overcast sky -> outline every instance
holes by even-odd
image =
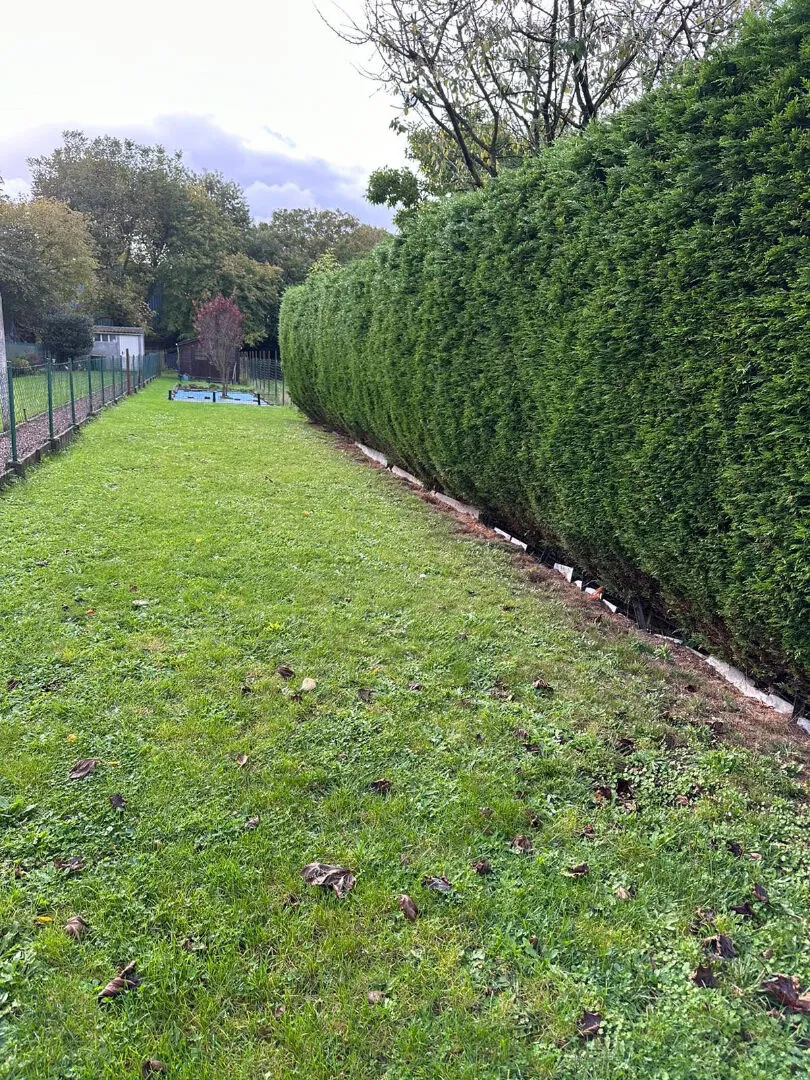
[[[111,0],[29,0],[4,6],[0,35],[0,172],[7,194],[25,194],[29,177],[26,158],[54,149],[64,128],[124,135],[182,150],[191,167],[219,170],[244,185],[255,217],[266,218],[276,207],[341,207],[372,223],[387,224],[391,215],[364,202],[363,193],[369,172],[378,166],[402,164],[404,147],[388,126],[394,114],[392,103],[355,69],[365,62],[362,52],[340,41],[319,18],[313,0],[229,0],[223,5],[190,0],[142,0],[127,6]],[[357,13],[362,0],[343,0],[344,11]],[[321,9],[341,17],[331,0],[322,0]]]

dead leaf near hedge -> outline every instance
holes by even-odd
[[[328,888],[332,890],[338,899],[343,899],[355,886],[355,877],[352,871],[344,867],[316,862],[307,865],[301,872],[301,876],[305,882],[314,886]]]

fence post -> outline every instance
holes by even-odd
[[[49,436],[52,445],[55,438],[54,432],[53,413],[53,397],[52,374],[52,359],[48,358],[46,361],[46,377],[47,389],[48,411]]]
[[[75,398],[74,388],[73,369],[73,360],[71,357],[68,361],[69,387],[71,411],[72,426],[75,430],[76,427]]]
[[[129,349],[125,349],[126,365],[126,391],[127,395],[131,394],[131,382],[130,359]]]
[[[9,362],[5,362],[8,391],[8,405],[12,462],[16,465],[18,460],[17,449],[17,438],[14,399],[14,390],[12,366]]]
[[[88,417],[92,415],[93,411],[93,397],[92,374],[92,359],[88,357],[86,361],[87,368],[89,401],[88,404]]]
[[[104,357],[102,357],[100,363],[101,392],[101,406],[103,409],[105,402],[105,395],[104,372]]]

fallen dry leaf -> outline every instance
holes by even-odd
[[[141,1073],[142,1077],[147,1078],[159,1073],[164,1073],[167,1071],[164,1063],[157,1059],[146,1059],[141,1066]]]
[[[736,951],[730,936],[722,934],[717,934],[705,939],[702,944],[707,950],[724,959],[731,959],[737,956]]]
[[[74,856],[66,858],[59,857],[53,861],[53,866],[58,870],[66,871],[67,874],[77,873],[84,869],[85,865],[84,861],[79,857]]]
[[[750,900],[746,900],[745,902],[739,905],[732,905],[730,910],[744,918],[748,919],[753,918],[755,913]]]
[[[347,894],[354,888],[355,878],[352,872],[346,868],[327,864],[323,864],[316,862],[307,865],[301,872],[301,876],[308,884],[330,888],[340,900]]]
[[[768,892],[760,884],[755,883],[752,889],[752,893],[755,899],[760,903],[767,904],[771,901]]]
[[[409,682],[408,685],[408,689],[415,691],[421,691],[423,688],[422,684],[417,682]]]
[[[77,915],[70,918],[65,925],[64,932],[78,942],[87,933],[90,928],[88,923],[80,916]]]
[[[553,688],[547,681],[542,678],[537,678],[532,684],[532,688],[537,692],[545,694],[549,694],[553,693]]]
[[[800,997],[800,981],[797,977],[778,973],[763,981],[760,988],[768,997],[789,1008],[804,1012],[810,1010],[810,995],[806,994]]]
[[[301,688],[301,693],[306,693],[311,692],[315,690],[317,686],[317,680],[310,678],[306,678],[302,681]]]
[[[243,753],[236,757],[235,762],[240,769],[245,767],[247,764],[249,759],[247,754]]]
[[[69,774],[69,779],[74,780],[84,779],[92,773],[100,762],[101,759],[92,758],[78,760],[74,765]]]
[[[422,879],[422,886],[426,889],[443,893],[449,893],[453,887],[451,883],[444,874],[441,876],[427,876]]]
[[[103,1000],[115,998],[124,992],[137,987],[140,981],[136,971],[136,962],[132,961],[114,978],[110,981],[98,995],[97,1002],[102,1002]]]
[[[491,818],[493,814],[493,809],[487,806],[483,806],[479,808],[479,815],[487,819]]]
[[[533,846],[531,838],[524,835],[518,835],[514,837],[511,846],[511,850],[516,853],[521,854],[531,854],[533,850]]]
[[[527,730],[520,728],[516,728],[511,731],[512,736],[522,741],[525,741],[529,739],[529,733]]]
[[[378,990],[372,990],[367,993],[367,1001],[372,1005],[377,1005],[382,1004],[385,1000],[385,993]]]
[[[635,894],[635,890],[632,886],[628,888],[622,886],[618,886],[613,890],[618,899],[624,901],[628,901],[634,898]]]
[[[375,694],[371,688],[363,687],[358,689],[357,694],[360,699],[366,703],[372,703]]]
[[[411,897],[406,894],[401,894],[399,900],[398,905],[407,920],[413,922],[418,918],[418,909]]]
[[[488,860],[484,858],[475,861],[471,864],[472,868],[478,875],[483,876],[488,875],[492,873],[492,867]]]
[[[730,853],[736,857],[741,857],[743,854],[743,848],[741,844],[735,841],[727,841],[726,847]]]
[[[133,584],[129,585],[129,591],[133,593],[137,592],[138,590],[138,586]]]
[[[247,819],[244,826],[245,830],[251,831],[256,829],[260,823],[260,816],[254,816]]]
[[[631,754],[635,748],[635,741],[631,738],[627,737],[618,738],[615,748],[617,752],[625,756]]]
[[[282,679],[289,680],[293,678],[295,674],[294,670],[290,667],[286,665],[279,665],[276,670],[276,672]]]
[[[34,923],[38,925],[45,926],[51,924],[54,920],[52,916],[40,915],[34,918]]]
[[[625,778],[619,778],[616,783],[616,792],[620,799],[631,799],[634,795],[632,784]]]
[[[570,867],[566,871],[567,875],[574,878],[580,878],[590,874],[590,866],[586,862]]]
[[[580,1038],[584,1040],[589,1040],[598,1036],[602,1023],[603,1017],[598,1013],[585,1010],[582,1014],[577,1024],[577,1033]]]
[[[244,684],[240,686],[240,691],[243,696],[246,696],[254,693],[254,689],[251,685]]]
[[[598,785],[593,788],[593,792],[595,800],[598,804],[604,803],[610,801],[612,794],[612,789],[606,785]]]
[[[149,605],[150,601],[143,599],[134,599],[132,602],[132,606],[139,609],[147,607]]]
[[[369,786],[370,792],[381,795],[386,795],[390,792],[392,785],[391,781],[385,778],[381,778],[372,782]]]
[[[14,678],[9,678],[6,683],[6,689],[9,691],[19,688],[21,685],[21,680]]]
[[[183,941],[182,946],[183,950],[191,953],[199,951],[204,951],[208,948],[204,943],[195,941],[192,937],[188,937]]]
[[[109,796],[109,800],[111,807],[117,810],[123,810],[127,802],[121,794],[114,794]]]
[[[712,988],[717,985],[717,981],[710,964],[702,964],[691,974],[691,979],[698,987],[705,988]]]

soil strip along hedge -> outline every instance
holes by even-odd
[[[739,42],[611,121],[556,145],[539,159],[478,191],[423,209],[400,236],[343,270],[318,276],[286,294],[281,317],[283,356],[293,398],[312,418],[352,434],[450,494],[474,502],[494,520],[536,543],[557,545],[624,596],[644,600],[759,677],[805,693],[810,687],[810,247],[810,121],[806,85],[810,75],[810,4],[804,0],[747,23]]]

